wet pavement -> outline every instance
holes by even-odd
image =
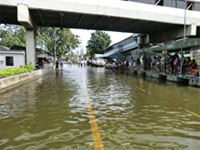
[[[120,71],[101,68],[89,67],[78,67],[77,65],[69,66],[65,65],[63,71],[60,70],[56,72],[37,79],[0,94],[0,149],[7,150],[94,150],[102,149],[109,150],[137,150],[141,149],[162,150],[162,149],[169,150],[200,150],[200,89],[184,85],[162,80],[134,75],[130,72],[125,70]]]

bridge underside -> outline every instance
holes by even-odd
[[[182,26],[180,25],[171,24],[156,22],[149,21],[130,19],[113,17],[107,16],[93,15],[74,13],[70,13],[64,12],[62,13],[54,11],[50,11],[34,9],[29,9],[30,15],[34,20],[37,24],[39,26],[53,27],[68,28],[92,29],[97,30],[118,31],[123,32],[138,33],[147,34],[151,34],[158,33],[163,31],[176,29],[177,28]],[[0,6],[0,23],[11,24],[21,24],[18,22],[17,15],[17,8],[15,7]]]

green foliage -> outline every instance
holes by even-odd
[[[200,67],[200,60],[196,60],[195,62],[196,62],[199,67]]]
[[[34,70],[34,66],[30,65],[32,64],[30,62],[29,64],[22,67],[18,67],[12,68],[12,67],[2,70],[0,70],[0,79],[3,78],[4,78],[20,74],[32,71]]]
[[[73,34],[70,29],[63,28],[62,31],[60,28],[46,27],[40,27],[39,30],[39,34],[37,38],[37,44],[38,46],[48,50],[52,53],[56,53],[56,54],[59,58],[59,59],[67,53],[79,46],[80,43],[79,36]]]
[[[87,53],[92,56],[94,56],[94,54],[102,54],[104,49],[110,45],[111,44],[111,40],[109,35],[105,32],[96,30],[95,32],[91,33],[91,37],[89,41],[87,43]]]
[[[31,61],[29,64],[22,67],[23,68],[27,70],[29,72],[34,70],[35,68],[31,63]]]
[[[3,45],[10,48],[14,46],[15,45],[16,45],[20,46],[25,47],[26,43],[26,31],[24,27],[16,25],[10,25],[6,24],[8,25],[2,25],[0,26],[1,30],[0,39],[0,45]]]
[[[37,38],[36,43],[37,41],[37,47],[41,47],[40,48],[49,50],[52,54],[56,53],[60,60],[60,58],[73,49],[74,49],[79,46],[80,42],[79,36],[73,34],[70,29],[63,28],[62,31],[60,28],[46,27],[39,27],[39,35],[35,38]],[[0,25],[0,45],[2,45],[10,48],[14,46],[14,45],[19,46],[26,47],[26,30],[24,27],[16,25],[8,25],[10,24],[2,25],[4,24]]]

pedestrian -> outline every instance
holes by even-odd
[[[183,54],[182,56],[182,75],[185,75],[188,65],[188,61],[187,60],[184,56]]]
[[[169,53],[167,53],[166,64],[166,73],[168,74],[172,74],[171,70],[172,71],[171,63],[172,61],[171,55],[170,57]]]
[[[190,58],[189,56],[187,64],[187,72],[190,73],[191,66],[193,63],[193,62]]]
[[[171,55],[172,59],[171,65],[172,67],[172,73],[174,73],[175,69],[174,61],[175,61],[177,54],[176,52],[172,57]]]
[[[143,70],[146,70],[147,68],[148,59],[145,54],[142,59],[143,59]]]
[[[137,69],[140,69],[140,65],[141,63],[139,57],[137,59]]]
[[[81,67],[82,67],[83,61],[82,59],[80,62]]]
[[[56,61],[56,70],[57,70],[59,65],[58,61]]]
[[[194,73],[195,71],[196,68],[197,70],[197,63],[195,62],[195,58],[194,60],[193,58],[192,63],[190,67],[191,73]]]
[[[155,71],[156,60],[156,56],[155,55],[152,61],[152,70]]]
[[[132,70],[134,66],[133,67],[134,61],[133,57],[131,57],[131,64]]]
[[[128,71],[129,65],[129,61],[127,59],[126,64],[126,68]]]
[[[175,58],[173,63],[174,67],[174,73],[177,74],[178,74],[179,60],[179,56],[177,55],[175,55]]]
[[[160,72],[160,57],[157,57],[155,66],[156,70],[156,72]]]
[[[151,70],[151,63],[152,61],[150,56],[149,55],[148,62],[148,70]]]
[[[165,56],[163,54],[160,62],[161,64],[161,71],[164,72],[165,59]]]
[[[112,69],[115,70],[116,66],[116,64],[114,60],[113,63],[110,65],[112,65]]]
[[[68,67],[70,64],[70,59],[68,59]]]
[[[63,70],[64,61],[63,63],[62,59],[60,63],[61,70]]]

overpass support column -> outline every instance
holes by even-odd
[[[34,30],[26,30],[26,62],[27,64],[31,62],[31,63],[34,67],[36,64],[36,36]]]
[[[17,7],[18,15],[17,13],[18,20],[21,24],[22,25],[26,28],[26,64],[30,63],[31,62],[33,66],[36,66],[36,37],[37,25],[34,21],[29,12],[29,9],[27,5],[25,4],[18,4]]]

